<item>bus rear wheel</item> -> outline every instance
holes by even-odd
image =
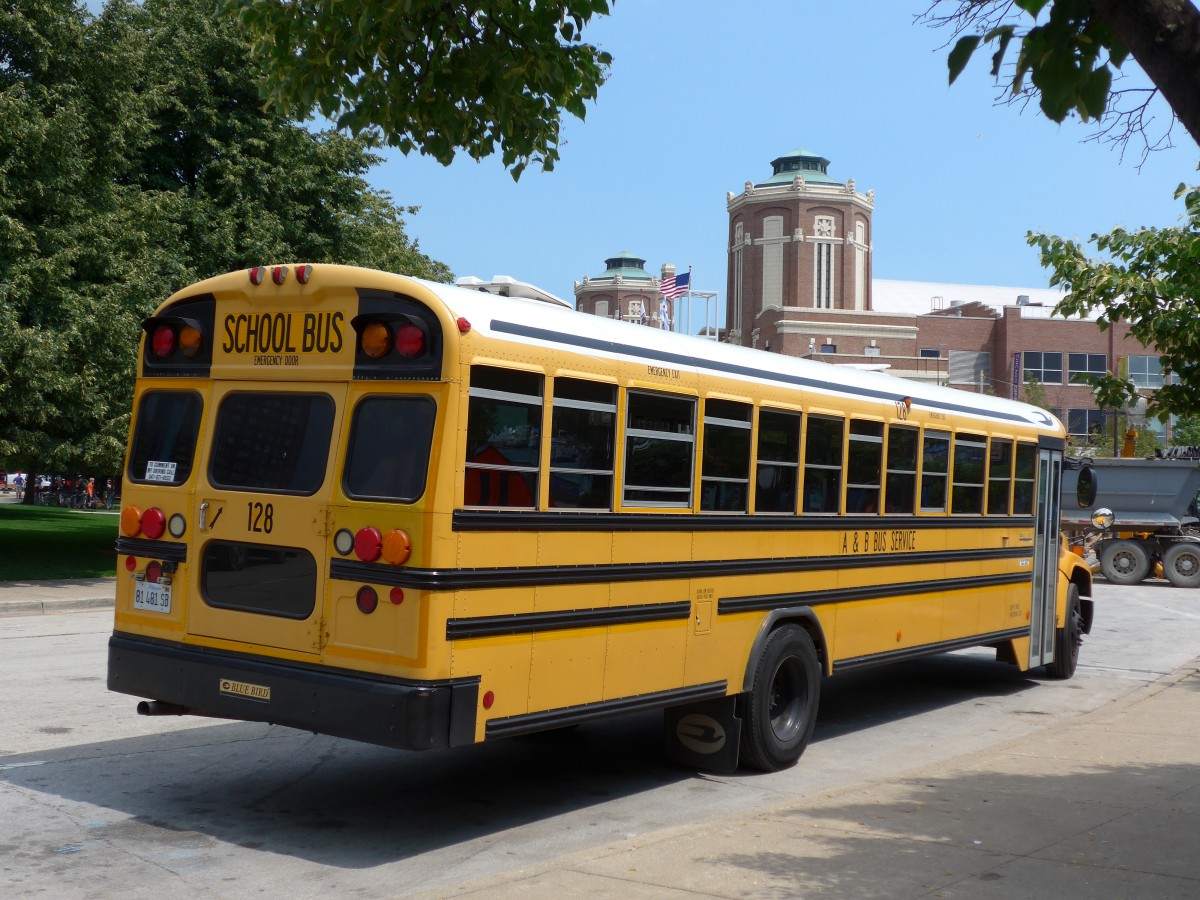
[[[745,697],[741,760],[745,767],[765,771],[776,771],[794,765],[805,749],[813,731],[818,707],[821,671],[813,641],[805,630],[795,625],[787,625],[778,629],[769,637],[756,666],[753,687]]]

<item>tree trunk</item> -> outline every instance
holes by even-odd
[[[1161,93],[1196,143],[1200,145],[1200,12],[1191,0],[1090,0],[1096,17],[1107,25],[1124,44]]]

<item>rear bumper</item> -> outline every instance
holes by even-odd
[[[109,641],[108,689],[181,706],[192,714],[280,725],[402,749],[418,750],[474,743],[478,690],[477,679],[440,682],[408,682],[367,677],[360,673],[305,666],[272,659],[153,641],[115,632]]]

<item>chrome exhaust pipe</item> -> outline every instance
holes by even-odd
[[[165,716],[172,715],[179,716],[191,713],[190,708],[176,704],[162,701],[140,701],[136,708],[138,716]]]

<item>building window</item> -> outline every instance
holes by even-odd
[[[634,321],[640,321],[644,319],[645,315],[644,305],[642,299],[628,301],[628,319]]]
[[[819,242],[814,245],[815,260],[814,283],[814,308],[833,309],[833,244],[825,242]]]
[[[1024,379],[1034,378],[1044,384],[1063,384],[1063,353],[1056,352],[1025,351],[1023,355]]]
[[[826,354],[833,354],[837,353],[837,344],[825,343],[820,346],[820,352]]]
[[[1071,408],[1066,411],[1066,421],[1068,433],[1073,437],[1092,438],[1097,438],[1103,435],[1107,416],[1104,411],[1099,409]]]
[[[1080,383],[1087,384],[1090,377],[1104,375],[1108,370],[1107,354],[1068,353],[1068,379],[1070,383]]]
[[[1165,380],[1160,358],[1152,356],[1131,356],[1127,358],[1129,378],[1139,387],[1154,388],[1163,387]]]
[[[919,351],[919,358],[940,358],[940,350],[936,348],[921,348]]]
[[[783,216],[770,216],[763,219],[762,272],[762,309],[777,308],[783,306]]]
[[[595,306],[595,315],[605,317],[609,316],[609,302],[606,300],[597,300]]]
[[[863,355],[866,356],[881,356],[881,349],[877,346],[868,346],[864,348]]]
[[[987,384],[990,379],[990,353],[986,351],[969,351],[949,350],[949,384],[954,385],[971,385],[979,387]]]

